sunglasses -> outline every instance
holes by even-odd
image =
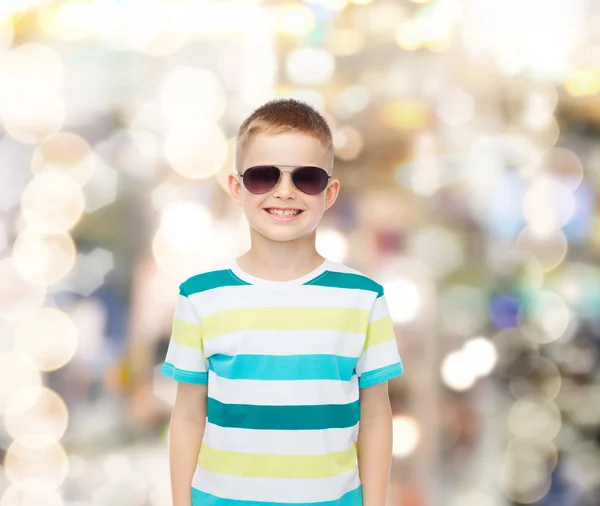
[[[238,171],[238,175],[243,178],[244,185],[249,192],[255,194],[262,194],[267,192],[276,187],[279,183],[282,176],[282,172],[286,172],[290,173],[293,185],[300,191],[309,195],[317,195],[323,192],[327,187],[330,177],[324,169],[314,166],[301,166],[292,171],[281,171],[278,167],[270,165],[263,166],[254,166],[247,169],[243,174]]]

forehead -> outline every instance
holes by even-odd
[[[329,168],[331,156],[329,150],[325,148],[317,138],[306,134],[295,132],[286,132],[278,134],[259,133],[250,139],[244,152],[243,163],[244,168],[256,165],[287,165],[291,166],[312,165]]]

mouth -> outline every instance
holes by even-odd
[[[279,208],[266,208],[262,209],[273,218],[278,221],[282,221],[286,222],[288,221],[292,221],[298,218],[304,211],[300,209],[286,208],[285,209]]]

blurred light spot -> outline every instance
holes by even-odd
[[[600,422],[600,388],[596,385],[579,385],[573,393],[572,403],[568,412],[570,417],[576,424],[585,426],[596,427]]]
[[[337,231],[338,230],[318,228],[316,235],[316,248],[319,253],[325,257],[337,262],[343,262],[345,261],[349,251],[349,244],[345,235]]]
[[[36,149],[32,158],[32,172],[36,174],[44,170],[52,169],[61,170],[65,172],[81,185],[87,183],[92,176],[95,168],[95,161],[89,144],[82,138],[72,133],[60,132],[53,136],[48,138],[40,145]]]
[[[373,2],[373,0],[350,0],[350,2],[356,4],[361,5],[365,5],[369,4]]]
[[[422,304],[422,298],[418,288],[411,280],[399,278],[401,279],[395,279],[385,283],[384,289],[392,320],[397,323],[406,323],[413,320],[416,316]]]
[[[332,11],[340,11],[347,7],[349,0],[305,0],[305,2],[310,3],[321,5],[326,8]]]
[[[106,275],[114,268],[114,261],[113,254],[109,251],[98,247],[87,253],[78,253],[77,260],[74,269],[70,272],[68,276],[52,287],[56,291],[67,290],[85,297],[89,296],[101,286],[104,284]]]
[[[118,175],[116,171],[105,163],[98,157],[95,157],[95,162],[96,168],[91,178],[83,188],[83,192],[85,199],[85,212],[92,213],[109,205],[116,201],[118,190]]]
[[[69,468],[68,479],[76,479],[81,478],[84,474],[86,470],[87,465],[85,459],[76,454],[70,453],[68,457],[69,461]]]
[[[523,335],[535,342],[540,343],[548,343],[559,339],[565,332],[569,326],[571,318],[571,313],[568,307],[562,298],[553,292],[543,291],[539,291],[531,295],[531,296],[523,314],[519,327]]]
[[[568,247],[568,242],[566,237],[562,230],[555,230],[548,233],[537,233],[535,229],[530,226],[526,226],[519,235],[516,242],[520,251],[531,253],[538,260],[544,271],[549,271],[554,269],[563,262],[566,256]]]
[[[226,110],[227,98],[225,91],[219,79],[212,71],[197,67],[178,67],[167,74],[160,88],[160,99],[162,111],[166,118],[171,122],[194,122],[200,119],[208,123],[218,120]],[[201,137],[197,137],[197,142],[202,141]]]
[[[441,226],[431,226],[418,230],[410,239],[407,249],[408,255],[425,263],[435,277],[440,279],[454,271],[464,263],[464,255],[463,246],[459,237],[451,231]]]
[[[39,96],[27,97],[25,104],[23,95],[22,102],[14,101],[5,103],[2,107],[1,115],[7,133],[12,137],[20,142],[27,144],[35,144],[56,133],[61,129],[65,122],[66,110],[64,102],[58,96],[52,97],[43,97]]]
[[[22,485],[18,484],[9,486],[0,498],[0,506],[66,506],[59,492],[54,491],[40,490],[36,493],[28,489],[24,490]]]
[[[480,491],[471,489],[463,490],[454,495],[450,500],[448,506],[494,506],[494,500],[489,496]]]
[[[57,441],[62,438],[67,428],[69,416],[67,407],[63,399],[54,391],[44,387],[29,387],[17,391],[9,399],[6,405],[5,424],[8,434],[15,440],[27,435],[40,434],[47,436]]]
[[[514,364],[510,371],[509,384],[509,390],[515,399],[526,399],[538,402],[546,402],[554,400],[560,391],[562,379],[560,372],[556,365],[552,361],[540,356],[536,358],[522,360]]]
[[[345,161],[349,161],[358,157],[362,150],[364,143],[362,134],[356,128],[345,126],[334,131],[333,140],[335,155],[338,158]]]
[[[292,83],[303,85],[321,85],[330,80],[335,68],[335,60],[332,54],[324,49],[303,47],[292,50],[288,55],[286,63],[286,68],[287,74]]]
[[[17,392],[27,387],[40,387],[42,382],[41,374],[29,357],[22,354],[10,351],[12,352],[0,353],[0,413],[4,413],[6,409],[9,399]]]
[[[565,225],[573,215],[575,208],[575,204],[573,196],[570,190],[564,185],[550,178],[543,178],[533,183],[524,196],[523,205],[523,213],[525,218],[534,231],[540,234],[548,234]]]
[[[492,339],[497,351],[498,360],[495,371],[499,376],[506,377],[513,373],[513,366],[523,360],[533,362],[539,355],[539,346],[524,337],[517,328],[509,328],[501,331]]]
[[[126,455],[120,454],[109,454],[104,461],[103,466],[110,482],[115,483],[121,481],[127,481],[133,477],[133,473],[130,460]]]
[[[79,338],[76,326],[68,315],[57,309],[49,307],[43,307],[26,321],[20,322],[16,328],[14,342],[15,349],[27,356],[35,363],[37,368],[43,371],[51,371],[61,368],[71,360],[75,353]]]
[[[165,156],[168,162],[175,171],[185,177],[192,179],[198,179],[209,178],[219,171],[227,159],[227,140],[219,127],[215,124],[195,122],[187,123],[183,122],[171,127],[167,132],[164,146]]]
[[[508,417],[508,425],[513,435],[526,438],[535,437],[551,440],[555,438],[561,429],[561,413],[557,406],[552,402],[542,403],[534,402],[527,400],[518,400],[511,406]]]
[[[46,285],[52,284],[66,276],[75,264],[76,248],[72,238],[69,234],[53,235],[43,235],[26,229],[17,238],[13,247],[13,259],[15,267],[24,280],[35,284]]]
[[[439,118],[447,125],[451,127],[456,127],[467,123],[473,118],[474,110],[474,101],[473,96],[458,88],[452,89],[444,89],[440,95],[436,111]]]
[[[359,30],[348,28],[344,28],[333,31],[327,40],[325,45],[331,53],[336,56],[348,56],[357,53],[362,50],[366,43],[365,35]]]
[[[174,248],[183,252],[191,252],[196,251],[204,246],[208,237],[211,225],[211,215],[207,209],[201,205],[187,202],[174,202],[166,207],[162,213],[161,218],[161,228],[163,232],[165,240]],[[191,230],[195,230],[193,234],[188,233]]]
[[[424,42],[419,23],[413,19],[408,19],[401,23],[396,33],[396,41],[399,47],[407,51],[413,51],[419,49]]]
[[[466,342],[463,348],[463,352],[472,365],[473,374],[477,377],[481,377],[489,374],[493,369],[497,360],[497,353],[494,344],[488,339],[481,337],[477,337]]]
[[[7,449],[4,462],[7,478],[20,489],[38,493],[43,492],[50,492],[59,488],[66,478],[68,471],[68,459],[63,447],[50,437],[45,435],[38,434],[25,436],[14,441]]]
[[[397,100],[388,104],[383,111],[383,118],[386,123],[400,130],[406,131],[417,130],[425,127],[429,122],[430,117],[428,105],[420,102],[407,100]]]
[[[366,109],[371,100],[371,94],[367,87],[359,85],[354,85],[346,88],[339,93],[335,98],[332,106],[332,110],[335,115],[340,118],[346,119]]]
[[[33,313],[43,304],[46,294],[46,287],[39,285],[35,285],[25,281],[18,271],[13,258],[9,257],[0,259],[0,278],[2,281],[0,284],[0,317],[10,320],[18,320],[26,317]]]
[[[584,174],[584,169],[582,161],[576,153],[565,148],[559,147],[554,147],[542,158],[542,165],[544,172],[558,180],[572,191],[576,190],[582,182]]]
[[[395,416],[393,419],[393,442],[392,455],[397,458],[405,458],[413,454],[419,444],[421,436],[421,430],[416,420],[408,416]]]
[[[40,27],[48,34],[59,39],[66,41],[74,41],[79,40],[93,33],[95,26],[95,20],[98,14],[93,3],[80,0],[64,0],[48,7],[41,9],[38,13],[38,19]]]
[[[573,70],[565,79],[564,86],[567,92],[574,97],[579,97],[592,96],[600,93],[600,69],[587,67]]]
[[[466,336],[475,334],[482,330],[486,326],[488,318],[488,306],[487,295],[483,290],[469,286],[459,285],[451,285],[440,291],[439,302],[439,315],[443,328],[450,333]]]
[[[441,369],[441,373],[444,384],[450,388],[457,391],[463,391],[467,390],[473,386],[477,378],[469,356],[465,354],[463,350],[450,352],[442,361]]]
[[[276,12],[277,16],[277,28],[281,32],[296,36],[302,36],[308,34],[315,26],[315,18],[311,9],[302,4],[286,3],[278,8]]]
[[[507,294],[495,296],[491,302],[489,312],[492,322],[497,328],[502,329],[517,326],[520,314],[520,302],[514,297]]]
[[[1,12],[0,14],[0,51],[10,48],[13,42],[14,34],[14,29],[12,20],[8,17],[2,18]]]

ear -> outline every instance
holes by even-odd
[[[338,179],[332,179],[327,188],[325,192],[325,210],[328,210],[334,204],[337,199],[340,189],[340,183]]]
[[[228,176],[228,185],[229,191],[231,195],[236,202],[241,208],[242,205],[242,184],[240,180],[240,176],[231,172]]]

